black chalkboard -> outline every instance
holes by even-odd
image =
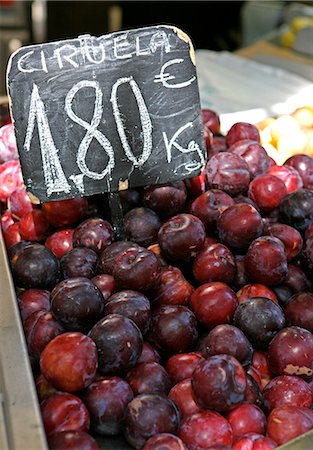
[[[193,47],[188,36],[177,27],[160,25],[108,34],[98,37],[86,35],[73,39],[23,47],[11,56],[8,66],[8,92],[11,102],[11,110],[26,189],[42,201],[50,201],[119,190],[143,185],[158,184],[198,175],[205,163],[205,150],[201,112]]]

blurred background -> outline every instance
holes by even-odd
[[[181,28],[190,35],[196,49],[208,49],[216,51],[224,50],[233,52],[252,43],[270,31],[279,28],[287,19],[291,4],[302,9],[311,6],[313,2],[267,1],[86,1],[60,1],[38,0],[28,1],[0,0],[0,95],[5,95],[5,69],[9,55],[22,45],[76,37],[81,34],[89,33],[95,35],[100,35],[111,31],[157,24],[173,24]]]

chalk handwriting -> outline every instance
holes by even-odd
[[[20,72],[29,73],[41,71],[48,73],[63,69],[63,70],[76,69],[84,66],[88,64],[94,64],[98,65],[106,61],[122,60],[136,57],[152,55],[158,51],[168,53],[171,49],[169,38],[166,32],[162,30],[143,33],[134,39],[130,38],[128,33],[122,33],[113,38],[109,35],[96,38],[88,35],[84,35],[67,43],[59,42],[59,46],[51,51],[49,46],[44,52],[39,46],[34,46],[34,49],[20,55],[17,62],[17,67]]]
[[[189,80],[179,83],[174,84],[174,83],[169,84],[168,81],[170,80],[174,80],[177,78],[173,75],[168,74],[170,73],[165,73],[165,69],[170,66],[174,64],[178,64],[183,62],[185,60],[181,58],[177,58],[179,59],[174,59],[169,61],[164,64],[163,65],[161,69],[160,74],[155,76],[154,78],[154,82],[156,83],[161,82],[163,86],[168,88],[175,89],[183,88],[189,85],[194,81],[197,80],[195,76],[191,77]]]
[[[114,152],[110,142],[97,128],[101,119],[103,110],[102,101],[103,94],[97,81],[82,80],[73,86],[71,90],[68,93],[65,99],[65,110],[69,117],[76,123],[82,126],[87,131],[79,146],[76,159],[78,167],[79,167],[82,173],[92,179],[97,180],[103,179],[107,174],[111,172],[115,165]],[[80,90],[89,87],[95,89],[95,102],[94,113],[90,124],[79,117],[73,112],[72,103],[76,94]],[[105,168],[100,172],[91,171],[86,164],[86,155],[91,142],[95,138],[105,151],[109,159]]]
[[[31,96],[27,129],[24,144],[25,151],[30,151],[31,143],[36,119],[37,123],[40,145],[45,183],[47,190],[47,196],[49,196],[53,193],[64,192],[69,193],[71,188],[62,169],[58,155],[58,151],[54,143],[42,100],[39,95],[37,84],[34,84]]]
[[[140,167],[145,163],[151,154],[152,148],[152,125],[150,117],[144,100],[140,90],[137,84],[134,80],[132,76],[128,77],[124,77],[117,80],[112,87],[111,100],[114,115],[120,139],[124,150],[129,160],[133,163],[135,167]],[[143,150],[141,156],[137,159],[134,155],[128,143],[121,117],[118,105],[117,97],[117,93],[119,86],[126,83],[129,83],[137,102],[142,127],[143,137]]]
[[[172,148],[173,146],[182,153],[189,153],[196,152],[199,156],[199,167],[202,167],[205,163],[205,159],[202,153],[199,145],[193,140],[189,141],[187,148],[182,147],[177,141],[178,137],[188,128],[193,126],[193,122],[188,122],[188,123],[179,128],[174,134],[170,140],[168,138],[166,132],[163,132],[163,137],[167,153],[167,160],[169,164],[172,160]]]

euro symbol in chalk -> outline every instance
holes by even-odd
[[[168,81],[171,80],[175,80],[176,76],[169,74],[171,73],[165,73],[165,71],[169,66],[181,63],[185,60],[181,58],[178,59],[174,59],[167,62],[162,66],[160,73],[154,77],[154,82],[156,83],[160,82],[162,83],[164,87],[175,89],[182,88],[187,86],[191,84],[196,79],[195,75],[188,80],[180,83],[173,84],[169,84]]]

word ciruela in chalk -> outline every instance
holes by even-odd
[[[40,71],[48,73],[51,70],[69,68],[77,69],[82,66],[90,64],[103,64],[106,60],[109,61],[129,59],[135,56],[139,57],[142,56],[153,55],[158,49],[162,49],[167,53],[171,51],[170,38],[164,30],[152,31],[136,35],[134,39],[129,39],[129,33],[122,33],[114,36],[110,35],[103,36],[96,38],[89,35],[84,35],[72,41],[64,43],[60,42],[60,46],[54,49],[51,55],[48,55],[46,50],[39,47],[34,48],[21,56],[18,61],[17,67],[20,72],[30,73]]]

